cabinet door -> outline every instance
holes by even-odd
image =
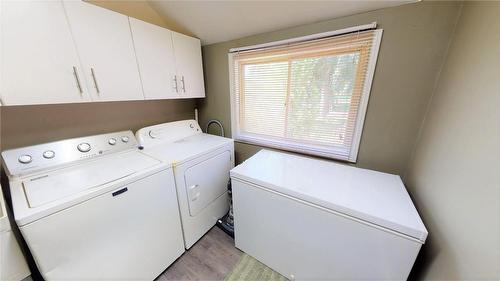
[[[133,100],[144,99],[137,63],[134,50],[128,17],[124,15],[81,1],[63,1],[67,13],[68,19],[84,69],[86,79],[89,85],[93,100],[100,101]]]
[[[90,101],[77,54],[65,14],[62,3],[58,1],[0,1],[1,8],[0,23],[0,41],[2,45],[0,55],[0,93],[4,105],[41,104],[80,102]]]
[[[179,91],[183,96],[185,98],[205,97],[204,81],[200,40],[195,38],[178,33],[172,31],[172,35],[177,73],[177,79],[179,86]]]
[[[182,96],[177,92],[180,88],[176,85],[174,80],[175,76],[175,63],[173,51],[171,32],[170,30],[132,18],[129,18],[138,64],[144,92],[145,99],[155,99],[178,98]]]

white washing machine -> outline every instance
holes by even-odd
[[[136,134],[138,140],[143,149],[144,153],[173,166],[175,178],[185,244],[187,250],[206,233],[210,228],[214,226],[218,219],[227,213],[229,207],[227,189],[229,178],[229,172],[234,166],[234,143],[232,139],[225,138],[203,133],[197,122],[193,119],[161,124],[140,129]]]
[[[4,280],[19,281],[29,276],[30,272],[24,257],[11,227],[1,187],[0,188],[0,280]]]
[[[6,151],[2,153],[9,177],[14,217],[45,281],[56,280],[153,280],[184,252],[184,248],[173,174],[171,166],[139,152],[136,139],[131,130],[115,133],[72,139]]]

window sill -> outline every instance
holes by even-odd
[[[308,149],[300,147],[295,147],[291,145],[270,141],[259,139],[261,140],[239,136],[237,137],[233,137],[235,142],[250,145],[273,149],[290,152],[297,153],[302,155],[313,156],[333,160],[345,162],[350,163],[356,163],[356,161],[351,160],[347,157],[343,155],[336,154],[333,152],[320,151],[312,149]]]

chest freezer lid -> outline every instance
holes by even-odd
[[[134,151],[132,152],[120,153],[116,154],[111,157],[103,158],[96,161],[74,167],[63,169],[55,173],[33,177],[23,181],[23,186],[27,201],[30,208],[36,208],[57,200],[74,195],[83,191],[106,184],[159,164],[161,162],[138,152]]]
[[[232,178],[244,180],[261,186],[352,217],[398,232],[425,242],[427,231],[406,190],[399,176],[338,164],[333,162],[266,150],[262,150],[233,169],[230,174]]]

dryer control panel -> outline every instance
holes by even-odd
[[[120,132],[63,140],[44,144],[8,150],[1,153],[8,172],[12,176],[21,176],[32,173],[51,169],[74,162],[97,157],[124,150],[137,148],[138,144],[136,139],[132,131],[124,131]]]
[[[193,135],[203,133],[198,123],[194,120],[183,120],[180,121],[165,123],[147,127],[140,129],[136,134],[138,141],[141,146],[148,147],[160,143],[164,144],[177,141]]]

